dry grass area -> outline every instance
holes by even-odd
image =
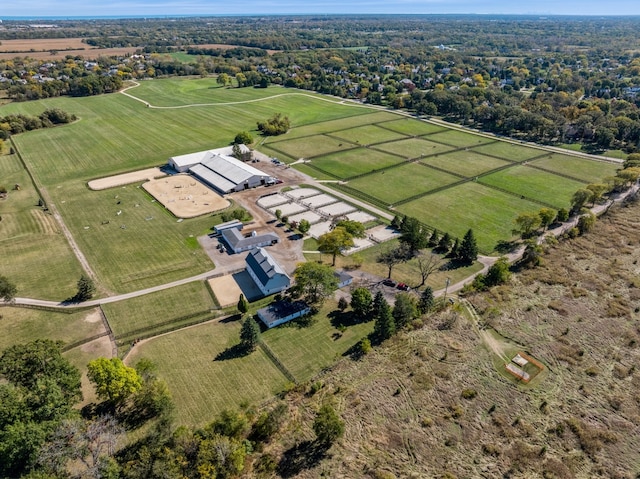
[[[5,50],[0,52],[0,60],[9,60],[18,57],[27,57],[38,60],[59,60],[64,59],[68,54],[74,57],[80,56],[86,60],[95,60],[100,57],[121,56],[127,56],[136,52],[140,47],[104,48],[105,49],[93,48],[86,44],[78,49],[59,49],[55,46],[49,46],[55,39],[45,40],[18,40],[22,43],[27,42],[38,42],[24,50],[13,49],[9,53]],[[4,47],[4,43],[12,40],[7,40],[2,42]],[[74,39],[65,39],[69,41]]]
[[[426,319],[421,327],[392,339],[359,361],[343,360],[321,378],[322,388],[313,395],[308,388],[288,394],[291,420],[279,439],[265,451],[278,457],[298,443],[314,437],[310,427],[316,410],[325,402],[333,403],[347,424],[344,436],[318,464],[287,473],[301,478],[330,477],[407,478],[635,478],[640,460],[640,378],[635,365],[640,358],[640,265],[640,240],[637,233],[640,222],[640,202],[614,211],[598,221],[595,231],[575,240],[564,241],[548,250],[542,267],[515,274],[510,284],[468,298],[480,315],[480,325],[491,326],[521,350],[541,361],[546,367],[541,379],[521,386],[497,371],[496,356],[487,349],[467,316],[454,308]]]

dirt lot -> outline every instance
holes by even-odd
[[[90,181],[88,183],[89,188],[93,190],[102,190],[118,186],[120,186],[161,177],[166,175],[158,167],[117,175]]]
[[[88,60],[95,59],[101,56],[109,56],[131,54],[137,50],[137,47],[99,49],[91,47],[89,44],[83,43],[81,38],[57,38],[55,39],[29,39],[3,40],[0,46],[0,59],[11,59],[17,56],[26,56],[41,60],[56,60],[63,59],[67,55],[75,56],[79,55]],[[52,50],[55,54],[51,54]]]
[[[200,216],[227,208],[231,203],[192,176],[185,174],[179,174],[149,181],[141,186],[177,217],[182,218],[188,218]]]
[[[221,307],[227,307],[236,304],[242,291],[231,274],[211,279],[208,282],[218,301]]]

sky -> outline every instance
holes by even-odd
[[[640,15],[640,0],[538,0],[532,1],[502,0],[325,0],[189,0],[4,0],[0,2],[0,19],[14,16],[36,18],[50,16],[118,16],[197,15],[296,14],[456,14],[472,13],[479,14],[584,15]]]

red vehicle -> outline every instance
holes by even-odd
[[[404,283],[398,283],[396,288],[404,291],[409,291],[411,288],[407,285]]]

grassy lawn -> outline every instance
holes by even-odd
[[[389,204],[393,204],[398,201],[420,193],[428,191],[440,186],[452,183],[459,180],[459,178],[437,170],[413,163],[408,163],[395,168],[365,176],[349,182],[348,186],[367,193]]]
[[[369,109],[360,107],[347,106],[336,103],[334,106],[339,108],[342,114],[343,118],[331,119],[312,121],[305,125],[300,125],[292,124],[292,129],[282,138],[286,139],[297,138],[305,136],[312,136],[327,133],[333,133],[352,128],[396,119],[397,115],[385,112],[373,112]]]
[[[288,156],[295,159],[302,158],[307,158],[319,156],[326,154],[349,149],[357,145],[323,135],[314,135],[316,136],[288,140],[268,143],[270,146],[282,152]]]
[[[472,151],[459,150],[454,152],[423,159],[422,163],[434,166],[469,178],[474,177],[480,174],[509,164],[508,162],[476,153]]]
[[[620,165],[602,161],[592,160],[568,156],[556,154],[552,154],[533,161],[530,164],[537,166],[556,172],[569,175],[583,180],[587,183],[594,183],[601,182],[606,176],[615,176],[616,170],[622,167]]]
[[[376,149],[402,156],[405,158],[416,158],[428,155],[441,154],[454,148],[445,145],[418,138],[410,138],[374,146]]]
[[[368,145],[402,139],[406,136],[375,125],[366,125],[363,126],[332,133],[332,136],[336,136],[352,143],[356,143],[362,145]]]
[[[540,205],[524,199],[486,187],[477,183],[471,182],[456,186],[402,205],[397,208],[399,213],[414,217],[427,224],[443,232],[445,231],[456,237],[462,238],[468,229],[472,228],[476,237],[480,251],[487,254],[494,250],[499,240],[507,240],[512,237],[513,221],[519,214],[526,212],[535,212],[541,209]]]
[[[140,343],[127,359],[127,364],[134,364],[142,357],[148,358],[158,365],[158,375],[167,381],[177,409],[177,419],[180,424],[201,426],[210,421],[224,409],[238,409],[241,402],[246,401],[252,404],[257,404],[271,397],[283,387],[287,380],[260,349],[247,356],[216,361],[216,357],[239,342],[240,322],[212,322],[165,335]]]
[[[308,380],[324,368],[332,364],[362,338],[368,335],[373,329],[373,322],[349,325],[342,335],[336,328],[340,323],[341,317],[346,319],[348,315],[341,315],[334,300],[327,300],[319,312],[313,319],[308,326],[302,327],[293,322],[274,328],[263,333],[262,338],[288,370],[300,381]],[[332,319],[327,316],[335,312],[339,313]]]
[[[0,307],[0,352],[11,345],[24,343],[39,339],[61,340],[68,344],[99,334],[104,330],[103,324],[95,310],[90,310],[71,313],[54,312],[16,307]]]
[[[494,143],[473,147],[473,151],[503,158],[512,161],[524,161],[534,157],[543,155],[544,151],[503,141],[494,141]]]
[[[361,267],[351,272],[354,277],[358,278],[358,271],[363,271],[383,278],[387,278],[388,270],[385,265],[377,262],[378,257],[383,251],[397,246],[398,240],[391,241],[368,248],[357,253],[363,261]],[[444,288],[447,277],[454,283],[462,280],[482,269],[482,263],[476,263],[467,267],[448,270],[438,270],[430,275],[426,284],[436,290]],[[417,287],[421,281],[417,258],[413,258],[409,261],[396,265],[392,270],[392,279],[406,284],[412,287]],[[337,257],[336,266],[344,268],[353,264],[353,257]],[[330,259],[329,255],[322,255],[322,261],[330,265]],[[308,259],[318,261],[319,254],[309,255]],[[442,265],[446,264],[448,260],[440,255]],[[429,254],[430,250],[426,249],[424,253]]]
[[[414,119],[405,118],[383,123],[380,126],[411,136],[419,136],[444,131],[445,128]]]
[[[465,147],[473,147],[494,142],[495,140],[481,136],[456,130],[449,130],[434,134],[429,136],[429,139],[435,141],[444,143],[458,148]]]
[[[36,297],[44,299],[61,300],[72,296],[76,288],[76,283],[81,274],[81,269],[66,240],[59,230],[54,217],[37,206],[38,194],[16,155],[0,156],[0,184],[9,190],[7,199],[0,200],[0,257],[3,258],[1,273],[15,283],[18,290],[18,295],[24,297]],[[15,184],[21,185],[19,191],[13,189]]]
[[[109,290],[119,292],[128,292],[194,275],[215,268],[204,249],[192,247],[193,239],[208,232],[215,222],[214,217],[208,216],[185,220],[180,223],[158,203],[135,185],[99,191],[90,191],[82,184],[70,182],[56,190],[60,210],[80,247],[97,273],[101,283]]]
[[[333,176],[326,174],[309,166],[305,164],[297,164],[293,167],[299,171],[310,176],[311,177],[320,180],[336,180]]]
[[[328,155],[313,159],[312,164],[325,171],[342,179],[368,172],[403,162],[401,158],[371,149],[362,148],[358,148],[347,151]]]
[[[499,187],[522,196],[551,204],[558,208],[569,206],[571,197],[575,191],[585,186],[584,184],[579,182],[524,166],[515,166],[481,178],[477,181],[483,184]]]
[[[203,282],[193,282],[184,285],[122,301],[106,304],[102,307],[116,338],[125,336],[132,331],[186,316],[198,313],[208,312],[215,307],[211,296]]]

